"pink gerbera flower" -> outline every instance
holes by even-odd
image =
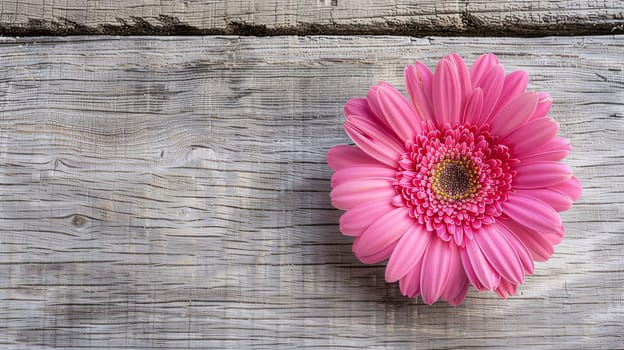
[[[421,61],[406,67],[405,78],[410,102],[392,86],[383,82],[371,88],[366,98],[355,98],[348,101],[344,109],[346,117],[345,130],[357,146],[336,146],[328,151],[328,164],[333,169],[331,198],[333,206],[346,211],[340,219],[340,229],[345,235],[354,236],[353,251],[363,263],[377,263],[389,258],[385,275],[387,282],[399,281],[401,293],[410,297],[421,295],[425,303],[430,304],[441,298],[457,306],[464,300],[470,284],[478,290],[494,290],[503,298],[515,294],[517,285],[523,283],[525,275],[534,273],[534,262],[547,260],[565,233],[558,212],[568,210],[581,193],[581,185],[568,167],[560,162],[570,151],[569,141],[557,136],[558,124],[547,116],[552,98],[546,93],[526,91],[528,74],[518,70],[507,75],[494,54],[481,55],[469,70],[459,55],[451,53],[439,63],[434,74]]]

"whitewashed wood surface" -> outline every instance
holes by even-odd
[[[303,37],[92,37],[1,39],[0,48],[0,348],[5,349],[341,349],[490,348],[531,349],[624,349],[624,36],[519,39],[515,38]],[[362,266],[351,253],[351,239],[340,235],[337,224],[340,213],[329,202],[329,170],[324,161],[329,146],[350,142],[342,129],[342,106],[349,97],[364,95],[369,86],[382,79],[402,87],[402,67],[418,58],[431,66],[447,52],[458,51],[470,61],[483,52],[494,51],[508,70],[529,70],[531,88],[550,92],[554,99],[552,114],[561,124],[560,134],[571,139],[573,151],[566,160],[584,184],[584,194],[571,211],[562,214],[568,234],[550,261],[536,264],[536,273],[521,286],[517,296],[504,301],[492,293],[470,292],[464,304],[455,308],[443,303],[428,306],[401,296],[397,285],[384,283],[384,265]]]
[[[603,33],[607,34],[624,33],[624,3],[620,0],[529,0],[525,1],[507,0],[492,1],[486,0],[267,0],[246,1],[242,0],[139,0],[115,1],[81,0],[0,0],[0,32],[6,35],[41,34],[61,35],[66,34],[249,34],[257,35],[280,34],[391,34],[420,35],[434,33],[479,34],[484,35],[546,35]]]

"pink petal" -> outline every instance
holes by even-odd
[[[339,220],[340,231],[344,234],[350,236],[360,236],[375,220],[396,208],[389,201],[381,200],[376,201],[366,202],[357,205],[344,213]]]
[[[557,212],[552,207],[540,200],[533,197],[517,193],[512,193],[506,201],[501,204],[503,212],[509,216],[510,218],[535,231],[552,231],[561,226],[561,219]]]
[[[345,130],[352,140],[367,154],[383,163],[392,167],[396,167],[399,159],[404,150],[403,145],[383,129],[367,120],[359,117],[353,117],[344,123]]]
[[[464,300],[466,296],[469,289],[470,285],[467,280],[465,280],[463,289],[452,299],[447,299],[448,302],[453,306],[459,306]]]
[[[421,290],[420,279],[422,268],[423,260],[425,259],[420,259],[417,263],[405,276],[401,278],[399,282],[400,288],[402,294],[411,298],[415,297],[420,294]]]
[[[448,225],[449,231],[453,231],[455,232],[451,232],[453,237],[453,239],[456,245],[461,246],[462,246],[463,241],[464,237],[465,226],[457,225]]]
[[[361,130],[365,136],[382,146],[388,149],[387,153],[391,151],[401,154],[405,151],[404,146],[404,141],[397,138],[396,135],[389,130],[378,124],[376,124],[365,118],[358,116],[353,116],[344,124],[350,124],[359,130]]]
[[[344,108],[344,113],[347,121],[351,121],[355,118],[367,120],[371,124],[376,126],[380,131],[396,139],[396,134],[392,131],[383,115],[375,113],[370,107],[367,99],[359,98],[353,98],[348,100]]]
[[[542,188],[540,189],[523,189],[517,190],[517,194],[518,193],[534,197],[540,200],[549,205],[554,209],[559,212],[569,210],[572,206],[573,201],[571,197],[561,191],[550,188]]]
[[[475,239],[485,256],[492,266],[503,278],[511,281],[517,284],[523,283],[524,279],[524,270],[521,262],[512,246],[496,223],[489,225],[485,225],[479,233],[475,235]]]
[[[544,92],[538,92],[537,99],[538,100],[536,108],[533,114],[530,118],[530,120],[541,118],[547,115],[551,107],[553,101],[551,97],[548,93]]]
[[[467,67],[464,61],[458,53],[453,53],[446,56],[446,58],[453,62],[458,76],[461,94],[460,112],[462,111],[467,99],[472,93],[472,85],[469,72]],[[459,121],[459,114],[454,121]]]
[[[418,262],[423,256],[430,243],[433,236],[431,232],[425,230],[422,225],[416,223],[409,228],[399,241],[397,247],[390,258],[385,271],[385,278],[387,282],[394,282],[405,276]]]
[[[339,209],[345,210],[350,209],[362,203],[378,200],[383,200],[390,202],[396,194],[396,191],[391,181],[375,179],[361,179],[343,183],[334,187],[330,193],[331,201],[333,206]]]
[[[559,244],[562,240],[564,236],[564,227],[560,226],[558,229],[549,231],[541,232],[541,233],[553,246]]]
[[[533,162],[534,161],[558,161],[564,159],[569,154],[569,150],[561,149],[553,150],[538,153],[534,153],[526,155],[520,160]]]
[[[431,242],[423,258],[423,264],[420,278],[422,300],[427,304],[431,305],[441,296],[449,276],[450,264],[452,257],[452,252],[449,244],[438,238],[434,238]]]
[[[393,131],[399,136],[401,140],[413,140],[415,136],[421,133],[422,129],[421,122],[417,116],[415,111],[401,93],[389,84],[381,83],[377,91],[380,106],[384,116],[390,125]]]
[[[537,102],[537,94],[531,90],[517,97],[501,108],[497,112],[492,119],[490,125],[490,132],[495,135],[502,137],[507,135],[521,125],[524,124],[533,113]]]
[[[432,89],[433,93],[433,108],[434,108],[436,124],[440,127],[445,124],[459,120],[461,109],[461,102],[462,96],[458,73],[453,63],[447,59],[443,59],[437,66],[434,76]]]
[[[379,165],[383,164],[371,157],[357,147],[345,145],[338,145],[329,149],[327,156],[327,162],[330,168],[337,171],[343,168],[355,166],[375,165]]]
[[[495,290],[496,293],[503,298],[506,299],[507,297],[515,295],[517,289],[517,285],[512,282],[506,280],[502,278],[499,284],[499,285]]]
[[[501,220],[501,224],[505,225],[514,234],[523,242],[531,254],[534,260],[539,261],[544,261],[548,260],[554,251],[553,245],[546,236],[541,233],[531,230],[511,220]]]
[[[405,68],[404,76],[408,94],[417,114],[421,120],[433,120],[432,93],[432,85],[433,75],[427,66],[420,62],[416,62],[414,65],[410,65]]]
[[[489,122],[497,104],[503,86],[505,74],[504,73],[504,68],[500,65],[491,68],[481,80],[473,86],[482,88],[484,97],[483,98],[482,114],[477,125],[485,124]]]
[[[460,248],[460,256],[462,264],[468,280],[477,290],[482,291],[487,289],[482,285],[473,268],[468,255],[465,248]]]
[[[375,264],[385,260],[390,256],[399,241],[395,241],[391,243],[385,248],[370,255],[361,255],[361,252],[355,251],[355,248],[362,236],[355,238],[353,245],[353,251],[356,256],[362,263],[367,264]]]
[[[470,70],[470,76],[473,86],[477,86],[480,81],[486,73],[490,71],[493,66],[498,66],[499,62],[496,56],[493,53],[483,54],[484,55],[479,56],[472,66]]]
[[[472,94],[467,101],[464,111],[463,115],[464,115],[462,122],[466,123],[475,124],[478,122],[481,117],[483,102],[483,91],[480,87],[473,90]]]
[[[516,253],[519,259],[526,274],[534,274],[534,262],[528,249],[524,243],[505,225],[501,224],[501,219],[496,223],[498,223],[499,232],[506,237],[508,241]]]
[[[527,87],[528,81],[528,73],[524,71],[514,71],[505,77],[498,104],[496,110],[502,107],[517,97],[524,93]]]
[[[551,189],[559,191],[564,193],[571,197],[574,202],[579,199],[582,193],[582,185],[576,177],[572,176],[571,178],[566,181],[551,187]]]
[[[344,114],[347,119],[353,116],[370,117],[369,119],[375,119],[377,118],[369,107],[366,98],[352,98],[347,101],[344,107]]]
[[[524,161],[558,161],[564,158],[568,155],[571,148],[568,140],[564,138],[560,137],[554,137],[541,147],[537,147],[527,150],[525,154],[519,154],[518,157]]]
[[[567,181],[572,175],[572,170],[563,163],[552,161],[535,161],[531,162],[522,162],[516,166],[517,173],[512,183],[515,188],[522,189],[531,189],[548,187]]]
[[[467,240],[465,250],[466,254],[462,254],[462,261],[465,267],[468,262],[471,266],[480,284],[487,290],[492,290],[496,288],[500,280],[500,274],[493,268],[484,255],[481,249],[473,238],[472,240]],[[474,237],[476,237],[482,232],[477,232]],[[467,257],[468,261],[464,261]],[[467,276],[470,277],[467,272]]]
[[[378,124],[383,125],[386,130],[392,130],[386,119],[383,115],[382,109],[379,104],[378,90],[378,86],[372,86],[367,94],[366,101],[368,104],[369,109],[373,112],[373,114],[376,118]]]
[[[543,145],[556,136],[559,126],[553,119],[545,117],[533,120],[519,127],[501,140],[501,143],[508,146],[513,153],[515,157],[519,157],[531,151],[538,149]]]
[[[357,180],[370,179],[378,179],[390,181],[395,181],[397,171],[382,164],[376,165],[354,166],[340,169],[333,174],[331,178],[331,186],[332,188],[345,182]]]
[[[450,251],[449,274],[447,282],[442,292],[441,296],[444,300],[451,302],[457,298],[459,294],[463,292],[467,283],[467,278],[462,265],[459,249],[457,245],[453,244],[449,244]]]
[[[382,250],[400,238],[414,222],[414,218],[409,217],[407,207],[396,208],[382,216],[372,223],[363,233],[360,237],[357,244],[354,243],[353,249],[357,256],[370,256]]]

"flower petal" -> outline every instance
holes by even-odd
[[[377,119],[377,117],[372,111],[369,107],[367,100],[364,98],[350,98],[346,103],[344,107],[344,115],[348,120],[351,116],[355,116],[370,117],[367,119]]]
[[[354,244],[353,249],[357,256],[370,256],[382,250],[392,243],[398,240],[414,222],[414,219],[409,216],[407,208],[401,207],[392,210],[379,218],[368,227],[359,238],[358,244]]]
[[[360,236],[375,220],[396,208],[389,201],[383,200],[378,200],[376,201],[370,201],[359,204],[348,210],[340,217],[339,221],[340,231],[344,234],[350,236]]]
[[[548,93],[544,92],[538,92],[537,97],[538,102],[535,110],[533,114],[530,118],[530,120],[541,118],[547,115],[551,107],[552,103],[552,97]]]
[[[375,264],[385,260],[390,256],[399,241],[395,241],[391,243],[386,247],[370,255],[362,255],[362,252],[354,250],[360,239],[361,241],[361,236],[355,239],[353,245],[353,251],[355,255],[362,263],[369,264]]]
[[[436,124],[440,127],[448,123],[459,120],[461,110],[461,87],[459,83],[459,78],[457,70],[452,62],[447,59],[443,59],[437,66],[434,76],[432,89],[433,95],[433,106],[435,114],[435,118]]]
[[[421,291],[420,279],[422,268],[423,260],[425,259],[420,259],[412,269],[403,277],[399,281],[400,289],[402,294],[411,298],[415,297],[419,295]]]
[[[557,132],[559,128],[559,124],[552,119],[547,117],[545,117],[529,121],[529,122],[519,127],[501,140],[501,143],[508,146],[513,153],[514,157],[522,158],[521,156],[531,151],[538,149],[556,136]]]
[[[497,110],[525,92],[528,82],[528,73],[524,71],[514,71],[509,74],[505,77],[499,100],[496,108]]]
[[[537,97],[536,93],[532,91],[528,91],[514,99],[504,106],[499,109],[492,119],[490,125],[490,131],[491,133],[500,137],[504,137],[521,125],[524,124],[533,113],[535,109],[537,101]]]
[[[508,241],[516,253],[519,259],[526,274],[534,274],[534,262],[529,251],[524,243],[506,226],[501,223],[501,219],[496,223],[498,223],[499,232],[506,237]]]
[[[529,229],[511,220],[501,220],[501,224],[507,227],[517,238],[523,242],[531,254],[534,260],[539,261],[544,261],[548,260],[554,251],[553,243],[543,234]]]
[[[411,101],[417,114],[421,120],[433,120],[432,93],[432,85],[433,75],[427,66],[420,62],[416,62],[415,64],[406,66],[404,74],[406,87]]]
[[[553,207],[556,211],[560,212],[568,210],[572,207],[572,198],[565,193],[551,188],[541,188],[539,189],[521,189],[517,190],[517,194],[518,193],[534,197]]]
[[[500,280],[500,274],[493,268],[484,255],[481,249],[475,239],[466,241],[465,254],[462,253],[462,262],[466,267],[466,264],[470,264],[480,284],[487,290],[492,290],[496,288]],[[477,232],[474,237],[476,237],[482,232]]]
[[[383,129],[367,120],[359,117],[353,117],[344,123],[345,130],[352,140],[367,154],[383,163],[392,167],[397,167],[398,160],[403,152],[403,145]]]
[[[533,230],[538,231],[553,231],[558,229],[561,225],[561,219],[557,212],[550,206],[537,198],[518,193],[512,193],[506,201],[501,204],[504,213],[508,215],[512,219]]]
[[[492,67],[486,74],[477,84],[472,84],[476,87],[482,88],[484,97],[483,98],[482,114],[476,125],[479,126],[486,123],[489,123],[497,105],[504,81],[505,74],[504,73],[504,68],[500,65]]]
[[[378,200],[384,200],[390,202],[396,194],[396,191],[391,181],[376,179],[359,179],[340,184],[334,187],[330,193],[332,205],[337,208],[344,210],[350,209],[362,203]]]
[[[516,166],[517,173],[513,180],[513,187],[520,189],[529,189],[542,188],[552,186],[568,180],[572,175],[571,169],[563,163],[552,161],[533,161],[531,162],[522,162]]]
[[[375,85],[370,88],[367,94],[366,101],[370,110],[372,111],[377,120],[377,123],[383,126],[386,130],[392,130],[386,119],[383,115],[383,113],[379,104],[378,90],[378,86]]]
[[[338,145],[329,149],[327,156],[327,162],[330,168],[335,171],[348,167],[356,166],[377,165],[383,165],[381,163],[367,154],[357,147],[345,145]]]
[[[409,228],[401,238],[395,250],[392,254],[387,265],[385,272],[385,278],[387,282],[394,282],[405,276],[418,262],[423,256],[430,243],[433,236],[431,232],[425,230],[422,225],[416,223]]]
[[[377,92],[380,106],[384,116],[395,133],[399,136],[401,140],[412,140],[422,131],[421,120],[417,117],[416,113],[412,107],[400,92],[390,85],[385,83],[381,83],[378,88]]]
[[[471,285],[475,287],[479,291],[483,291],[487,289],[481,283],[474,270],[471,263],[470,264],[470,259],[465,248],[460,248],[460,256],[463,267],[467,278]]]
[[[472,66],[470,70],[470,76],[473,86],[478,86],[478,84],[486,73],[490,71],[493,66],[498,66],[499,64],[498,58],[492,53],[487,53],[479,56]]]
[[[465,279],[463,288],[454,298],[450,299],[446,299],[448,303],[452,305],[453,306],[459,306],[464,300],[468,292],[470,285],[467,279]]]
[[[539,161],[558,161],[566,157],[569,153],[571,149],[569,142],[567,139],[560,137],[555,137],[542,146],[540,147],[529,150],[524,154],[517,155],[520,160],[528,162]]]
[[[454,241],[457,246],[462,246],[465,233],[465,226],[459,225],[448,225],[448,229],[451,233]]]
[[[390,136],[396,139],[397,137],[395,133],[391,129],[388,123],[381,112],[375,113],[370,107],[367,99],[359,98],[353,98],[348,100],[344,108],[344,113],[347,121],[351,121],[355,118],[359,119],[363,119],[367,121],[385,134]],[[376,92],[374,96],[377,96]]]
[[[467,67],[464,61],[459,54],[453,53],[446,56],[446,58],[453,62],[454,65],[457,72],[460,89],[460,93],[461,99],[459,112],[463,111],[464,106],[468,98],[472,93],[472,85],[469,72]],[[458,115],[453,117],[456,119],[453,121],[460,121],[460,115]]]
[[[448,280],[450,268],[451,256],[452,252],[449,244],[436,237],[431,242],[423,258],[423,263],[420,282],[422,298],[425,303],[430,305],[439,299]]]
[[[496,293],[504,299],[508,298],[507,297],[515,295],[517,289],[517,285],[510,281],[503,279],[502,278],[499,284],[499,285],[495,290]]]
[[[512,246],[496,223],[489,225],[484,225],[481,231],[475,235],[475,239],[485,256],[493,267],[503,278],[511,281],[517,284],[523,283],[524,279],[524,272],[522,264]]]
[[[339,170],[334,173],[331,178],[331,188],[346,182],[367,179],[377,179],[386,180],[391,182],[395,180],[397,171],[382,164],[377,165],[370,165],[346,167]]]
[[[574,176],[566,181],[551,187],[551,189],[563,192],[564,193],[571,197],[574,202],[579,199],[582,193],[582,186],[579,180]]]
[[[562,240],[564,236],[565,231],[563,225],[558,228],[559,229],[549,231],[541,232],[541,233],[553,246],[559,244]]]
[[[450,303],[457,299],[460,293],[464,292],[467,282],[466,274],[462,265],[459,249],[457,245],[453,244],[449,244],[450,250],[449,274],[447,282],[442,292],[441,297]]]
[[[483,102],[483,89],[479,88],[474,89],[465,106],[462,123],[476,124],[481,117]]]

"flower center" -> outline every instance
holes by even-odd
[[[395,189],[401,200],[398,204],[406,206],[411,217],[429,231],[434,231],[442,239],[446,241],[453,240],[459,246],[465,244],[464,235],[472,240],[474,230],[479,230],[481,226],[493,223],[495,218],[502,215],[502,203],[507,200],[515,172],[512,168],[512,162],[508,147],[499,143],[497,138],[491,135],[486,126],[479,128],[469,125],[454,124],[439,128],[426,124],[422,133],[406,143],[406,152],[401,156],[395,182]]]
[[[438,199],[443,200],[458,200],[466,198],[474,194],[479,189],[478,176],[478,168],[468,159],[464,158],[459,160],[446,159],[436,165],[432,175],[432,187]]]

